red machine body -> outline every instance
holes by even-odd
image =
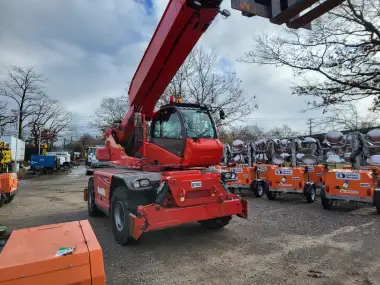
[[[197,42],[218,14],[228,17],[230,13],[220,9],[221,0],[170,0],[165,11],[130,84],[129,93],[130,108],[120,126],[106,131],[106,146],[95,151],[101,166],[107,160],[112,168],[89,171],[92,176],[84,193],[90,215],[94,216],[103,212],[112,217],[113,231],[116,240],[122,245],[127,243],[130,237],[136,239],[145,231],[197,221],[209,228],[215,229],[226,226],[233,215],[247,218],[247,202],[226,190],[224,183],[232,177],[232,173],[207,167],[219,164],[223,153],[223,144],[218,140],[216,127],[208,107],[201,104],[191,104],[172,102],[156,111],[154,109],[160,97]],[[277,24],[288,22],[295,17],[282,11],[278,1],[267,0],[265,6],[268,13],[259,16],[275,19]],[[312,5],[297,3],[298,10],[292,9],[292,13],[299,13]],[[273,4],[277,4],[276,14],[271,16],[269,12]],[[150,121],[149,135],[147,125]]]

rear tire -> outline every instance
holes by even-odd
[[[304,189],[304,194],[306,198],[308,204],[309,203],[314,203],[316,199],[316,189],[314,184],[305,184]]]
[[[15,196],[16,195],[13,195],[7,194],[4,200],[4,204],[8,204],[8,203],[12,202]]]
[[[211,219],[200,221],[199,222],[203,227],[214,230],[222,228],[229,224],[229,221],[233,218],[230,216],[227,216],[223,217]]]
[[[95,203],[95,195],[94,182],[94,178],[92,177],[90,177],[88,181],[88,195],[87,199],[88,207],[88,213],[90,217],[94,217],[101,216],[103,213],[97,207]]]
[[[129,218],[129,214],[130,212],[128,208],[127,197],[125,187],[121,186],[115,189],[112,196],[111,203],[111,209],[112,229],[115,239],[119,244],[123,246],[127,244],[133,240],[129,233],[129,227],[130,223]]]
[[[331,200],[331,199],[326,198],[325,193],[325,188],[324,185],[321,189],[320,195],[321,199],[321,201],[323,208],[327,210],[331,210],[333,206],[333,204]]]
[[[0,193],[0,207],[2,207],[4,203],[4,197],[2,193]]]
[[[380,189],[375,189],[374,196],[374,203],[376,207],[378,213],[380,214]]]

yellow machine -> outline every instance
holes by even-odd
[[[0,208],[4,203],[6,204],[12,201],[16,194],[18,189],[18,178],[16,173],[9,173],[10,166],[11,162],[11,150],[8,144],[4,142],[0,142]]]

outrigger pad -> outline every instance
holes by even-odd
[[[87,220],[66,223],[49,225],[32,228],[14,230],[0,255],[0,284],[79,284],[105,284],[105,275],[102,250],[90,225]],[[71,252],[67,251],[67,254],[62,256],[56,256],[58,251],[63,248],[74,248]]]

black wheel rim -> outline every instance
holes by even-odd
[[[125,213],[123,204],[119,201],[117,201],[115,207],[114,213],[114,217],[115,225],[118,231],[122,231],[124,229],[125,217]]]

